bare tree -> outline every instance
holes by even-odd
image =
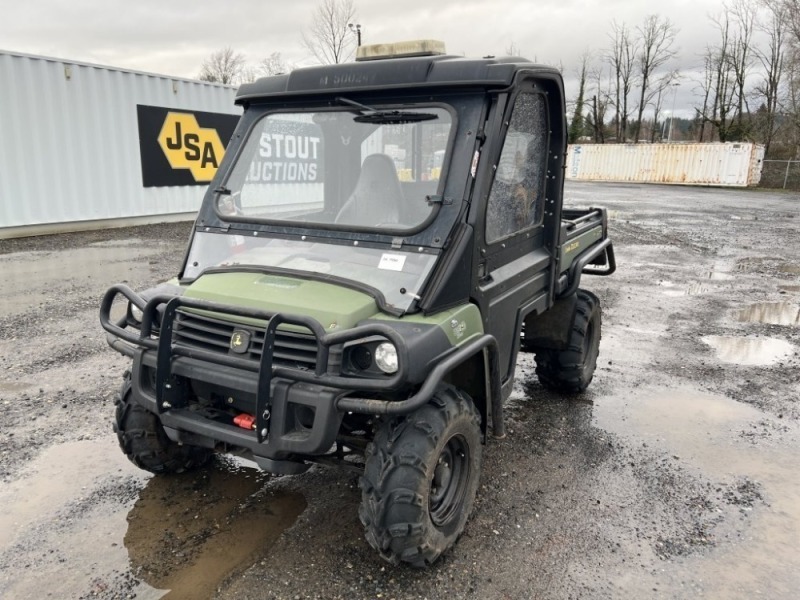
[[[793,44],[795,48],[800,49],[800,21],[800,0],[782,0],[781,3],[785,12],[787,28]]]
[[[766,19],[756,23],[757,29],[762,32],[766,40],[766,48],[756,47],[754,53],[762,68],[764,79],[754,88],[762,103],[757,114],[757,124],[759,136],[765,147],[765,154],[769,155],[769,149],[776,131],[777,118],[779,109],[779,98],[783,76],[788,18],[786,6],[779,0],[762,0],[766,15]]]
[[[628,105],[631,92],[635,83],[635,76],[634,69],[638,52],[638,43],[624,23],[620,24],[613,20],[612,25],[612,32],[609,36],[612,45],[606,56],[606,60],[610,65],[614,81],[614,99],[616,134],[617,141],[625,141],[627,136],[629,109]]]
[[[667,95],[667,91],[674,85],[678,84],[679,75],[677,71],[672,71],[661,76],[651,83],[645,103],[653,107],[654,113],[653,127],[651,129],[649,138],[651,142],[655,142],[657,137],[663,139],[663,134],[660,135],[663,129],[661,120],[662,107]]]
[[[719,30],[719,44],[715,46],[708,46],[704,59],[705,73],[703,83],[705,90],[705,97],[702,110],[697,110],[702,123],[707,123],[715,129],[719,140],[724,142],[732,140],[735,136],[733,120],[736,108],[736,76],[734,70],[735,59],[734,54],[736,44],[731,33],[730,15],[727,9],[720,16],[711,18]],[[701,136],[705,128],[701,125]]]
[[[674,42],[678,31],[668,18],[662,18],[657,15],[649,15],[641,26],[636,28],[639,35],[640,52],[637,57],[637,67],[640,86],[640,94],[638,107],[637,120],[634,136],[634,142],[638,142],[640,135],[643,114],[650,95],[650,81],[654,72],[675,56]]]
[[[314,9],[308,31],[302,35],[302,45],[311,52],[321,64],[336,64],[347,61],[352,55],[357,41],[347,25],[356,22],[356,11],[352,0],[321,0],[320,4]]]
[[[214,82],[231,85],[241,83],[242,75],[245,69],[246,63],[245,55],[236,52],[230,47],[226,47],[213,53],[203,62],[198,78],[203,81]]]
[[[712,101],[713,90],[715,84],[714,73],[715,51],[711,47],[707,47],[704,57],[704,72],[702,81],[698,82],[703,97],[702,106],[695,109],[696,113],[696,120],[698,124],[698,135],[697,142],[702,142],[706,141],[706,131],[710,121],[708,117],[709,113],[709,102]]]
[[[785,113],[789,122],[789,142],[794,149],[793,154],[795,158],[800,158],[800,57],[796,53],[790,62],[789,60],[787,64],[787,89],[784,104]]]
[[[786,87],[783,102],[783,111],[787,118],[789,134],[789,141],[794,149],[793,156],[800,159],[800,0],[784,0],[783,4],[786,11],[786,19],[789,35],[788,45],[789,51],[785,63],[785,77]]]
[[[753,60],[753,50],[752,41],[755,28],[756,14],[756,7],[748,0],[732,0],[731,6],[724,5],[731,13],[736,29],[733,47],[733,51],[730,56],[732,70],[734,75],[736,95],[736,129],[735,134],[737,139],[744,139],[748,134],[748,127],[745,121],[745,115],[750,112],[747,102],[747,95],[746,84]]]
[[[569,143],[576,143],[582,135],[585,127],[584,109],[585,101],[584,101],[588,67],[589,67],[590,54],[587,49],[582,55],[578,70],[579,84],[579,89],[576,101],[573,115],[568,132]]]
[[[287,73],[292,70],[292,66],[286,63],[280,52],[272,52],[270,56],[262,60],[257,67],[259,74],[269,76],[283,74]]]
[[[607,80],[605,86],[603,84],[605,73],[602,67],[597,67],[591,70],[591,87],[590,91],[593,92],[591,110],[587,117],[587,122],[586,127],[591,129],[595,143],[605,143],[605,119],[607,108],[611,102],[611,81]]]
[[[521,56],[521,52],[519,46],[511,39],[510,46],[506,47],[504,51],[507,56],[513,56],[511,57]]]

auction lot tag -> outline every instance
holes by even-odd
[[[384,253],[381,258],[378,268],[380,269],[396,271],[402,271],[406,257],[403,255]]]

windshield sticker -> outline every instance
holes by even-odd
[[[379,269],[395,271],[402,271],[406,257],[403,255],[384,253],[381,257],[378,267]]]
[[[262,130],[258,139],[258,147],[255,151],[246,176],[246,184],[319,183],[323,181],[324,146],[321,131],[318,125],[296,121],[289,121],[272,118],[263,120]]]

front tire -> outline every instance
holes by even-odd
[[[478,486],[481,456],[480,417],[472,402],[466,394],[450,386],[442,386],[429,403],[404,418],[390,420],[381,427],[367,450],[365,473],[361,480],[362,500],[359,515],[364,526],[367,540],[387,561],[396,564],[402,561],[421,568],[432,563],[453,544],[462,533],[471,510]]]
[[[132,400],[130,375],[126,375],[116,402],[114,429],[121,448],[131,462],[141,469],[157,474],[179,473],[201,467],[208,462],[212,454],[209,449],[185,445],[179,445],[168,438],[156,414],[152,413]]]
[[[593,294],[585,290],[578,290],[574,321],[567,347],[562,350],[538,350],[535,355],[536,365],[536,373],[541,384],[548,389],[567,394],[576,394],[584,391],[592,380],[595,371],[601,336],[601,310],[598,298]]]

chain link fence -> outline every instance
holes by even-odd
[[[800,160],[763,160],[762,174],[759,187],[795,190],[800,191]]]

